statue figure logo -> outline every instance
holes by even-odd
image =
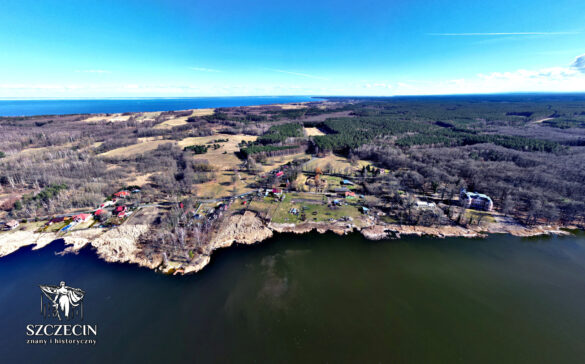
[[[47,285],[40,285],[41,293],[41,314],[44,318],[53,317],[57,317],[59,321],[66,320],[71,320],[77,317],[83,320],[83,300],[85,293],[82,289],[66,286],[65,281],[61,281],[59,286]]]

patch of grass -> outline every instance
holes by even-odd
[[[494,218],[490,212],[468,209],[465,212],[465,213],[463,221],[468,222],[472,221],[471,222],[471,224],[477,224],[481,219],[481,224],[488,224],[495,223],[496,219]]]
[[[300,223],[304,221],[300,217],[304,212],[307,221],[320,222],[332,219],[338,220],[345,216],[348,216],[354,219],[360,218],[361,214],[358,210],[357,206],[351,205],[345,205],[331,208],[325,203],[324,205],[322,195],[297,193],[292,193],[287,195],[284,201],[280,202],[272,215],[272,221],[276,223]],[[289,212],[292,208],[296,208],[300,213],[296,215]]]

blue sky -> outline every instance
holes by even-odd
[[[458,0],[412,1],[231,1],[225,0],[203,1],[56,1],[2,0],[0,7],[0,97],[84,97],[278,95],[306,94],[317,95],[372,95],[470,93],[524,91],[585,91],[585,1],[581,0],[520,0],[464,1]]]

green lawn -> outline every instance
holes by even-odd
[[[280,202],[278,206],[274,211],[272,215],[272,221],[276,223],[302,223],[301,216],[305,207],[304,212],[307,221],[327,221],[330,219],[339,219],[345,216],[349,216],[355,218],[362,216],[358,210],[357,206],[351,205],[347,205],[339,206],[333,209],[323,203],[323,198],[321,195],[300,193],[292,193],[287,195],[284,201]],[[289,212],[292,208],[296,208],[300,213],[296,215]]]

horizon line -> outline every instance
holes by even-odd
[[[0,97],[0,101],[24,101],[47,100],[118,100],[147,99],[187,99],[210,98],[241,98],[245,97],[254,98],[267,98],[290,97],[326,98],[345,97],[365,98],[370,97],[402,97],[406,96],[410,97],[423,96],[472,96],[476,95],[481,96],[493,95],[536,94],[542,95],[545,94],[565,94],[569,95],[574,94],[585,94],[585,91],[521,91],[495,92],[479,93],[481,92],[463,93],[427,94],[406,94],[384,95],[360,95],[356,94],[336,95],[293,94],[287,95],[239,95],[221,96],[217,95],[201,96],[106,96],[102,97],[98,96],[55,97]]]

